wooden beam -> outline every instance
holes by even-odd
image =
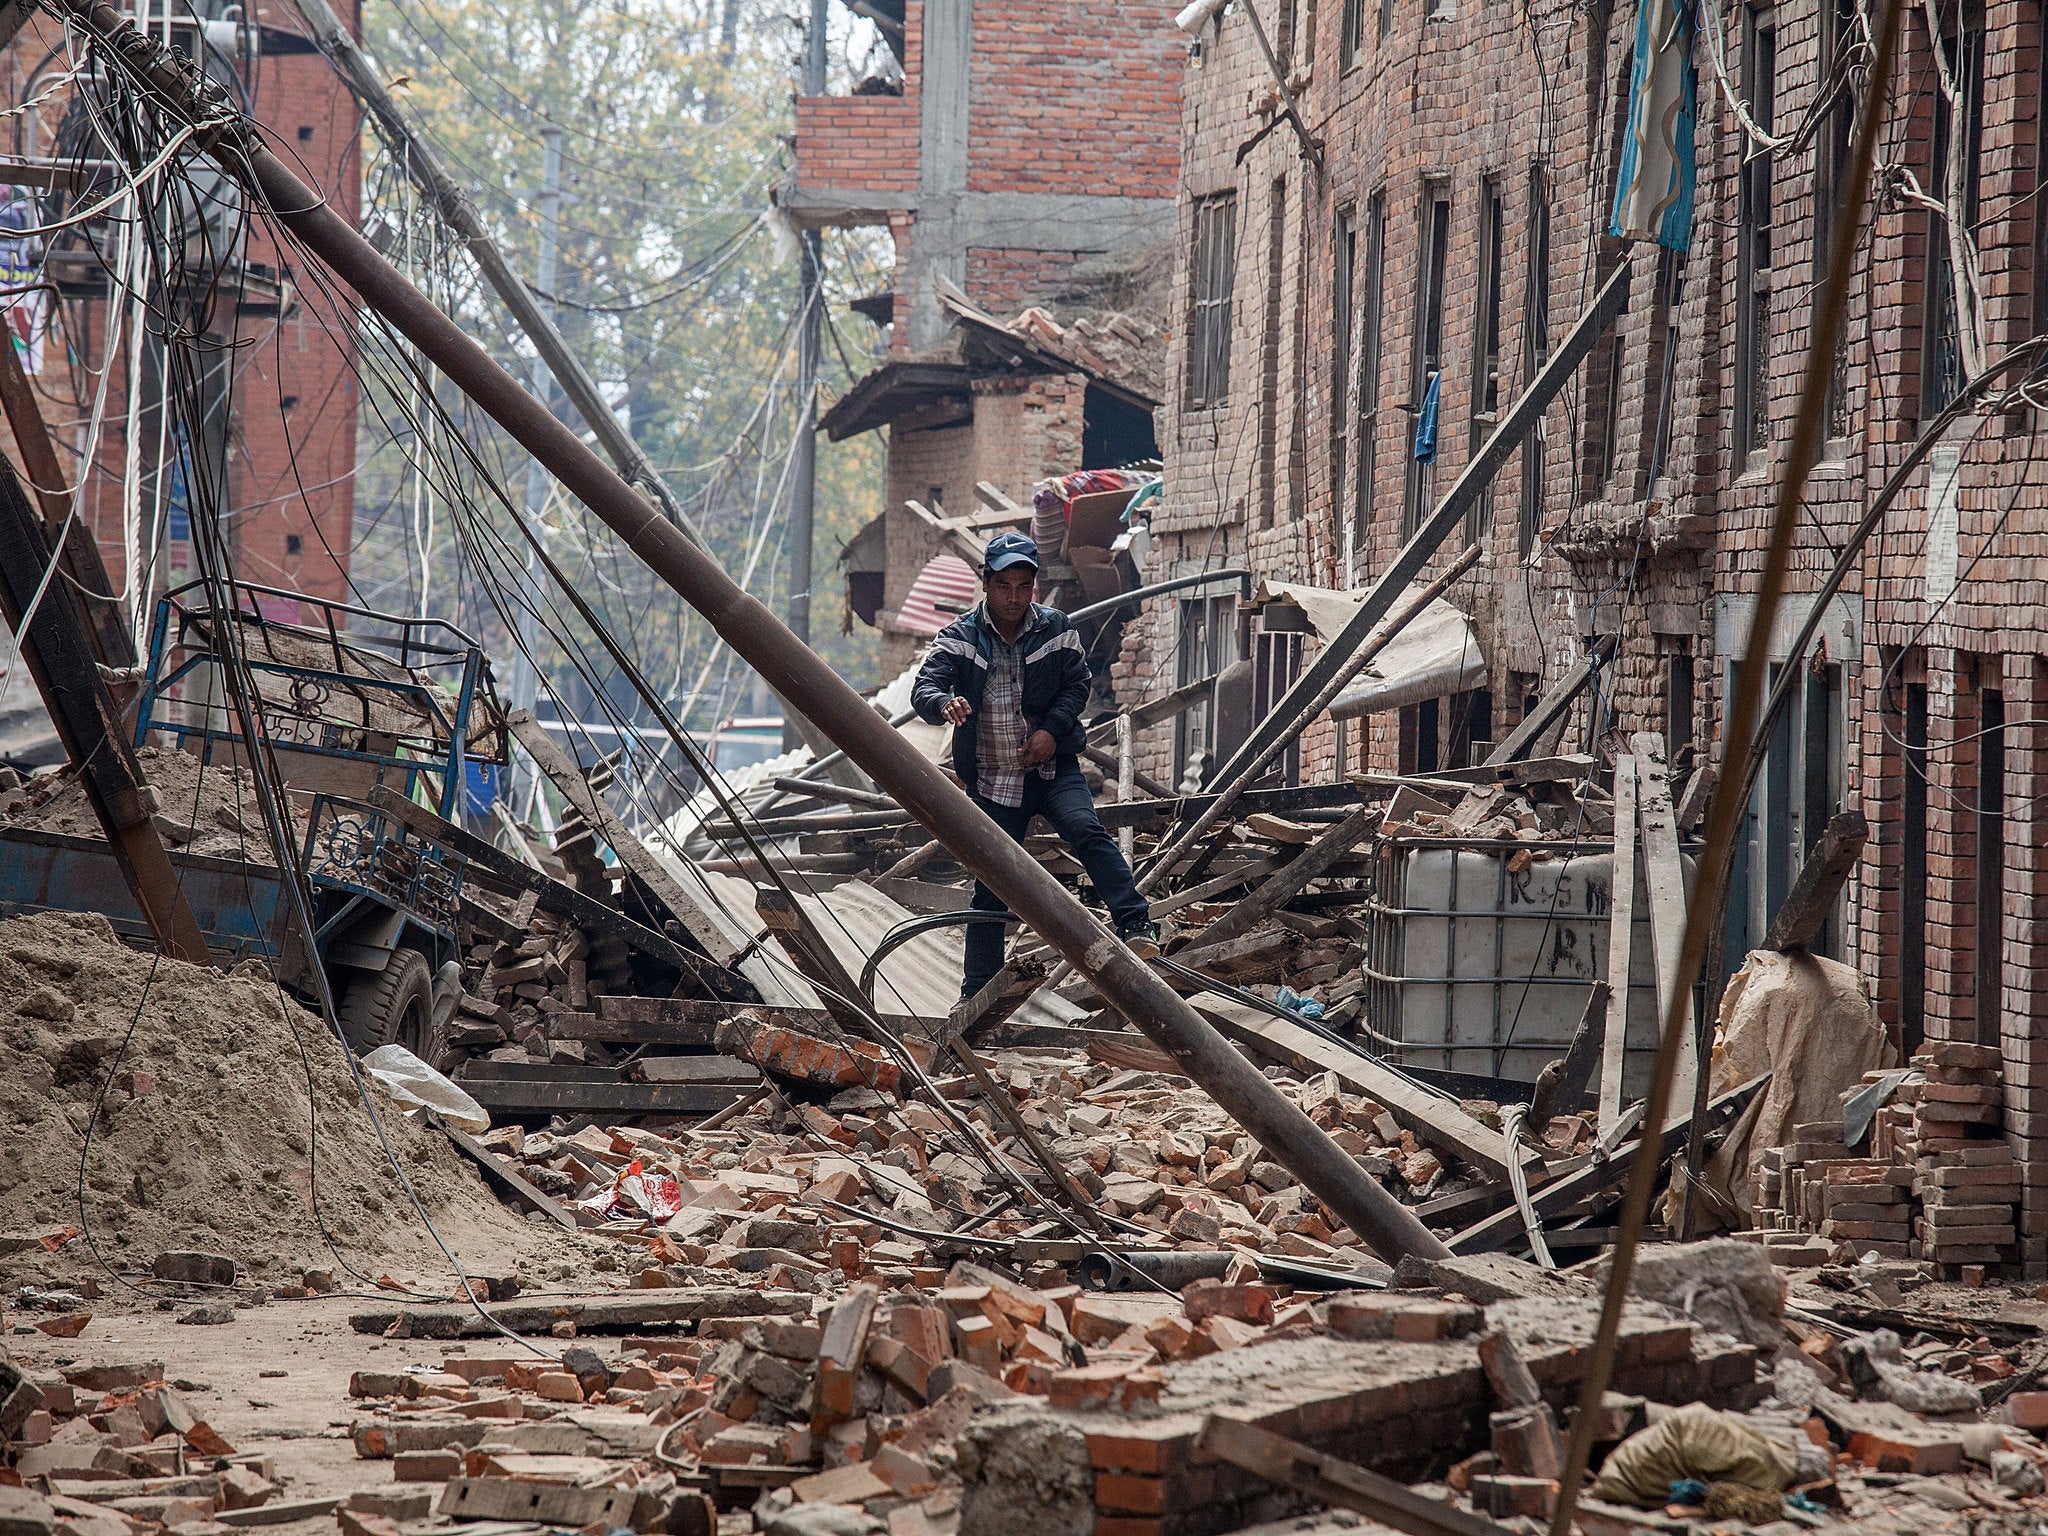
[[[1486,760],[1489,766],[1510,764],[1527,755],[1541,737],[1558,724],[1597,671],[1613,653],[1616,643],[1615,635],[1595,637],[1586,656],[1571,669],[1545,694],[1509,735],[1500,742]]]
[[[1596,1214],[1621,1198],[1621,1185],[1628,1175],[1634,1141],[1609,1156],[1558,1177],[1532,1193],[1531,1201],[1540,1219]],[[1518,1206],[1513,1204],[1469,1227],[1448,1241],[1453,1252],[1460,1255],[1500,1251],[1523,1241],[1524,1227]],[[1711,1132],[1731,1122],[1770,1079],[1767,1073],[1712,1099],[1704,1123]],[[1685,1143],[1691,1118],[1689,1100],[1682,1120],[1667,1126],[1662,1136],[1663,1155],[1667,1160]]]
[[[1616,758],[1613,786],[1613,846],[1610,864],[1611,893],[1608,934],[1607,1012],[1598,1103],[1599,1122],[1603,1129],[1614,1126],[1621,1112],[1632,960],[1637,855],[1638,783],[1635,758],[1625,754]]]
[[[464,1075],[456,1081],[478,1104],[493,1112],[546,1114],[585,1113],[622,1116],[648,1114],[707,1115],[726,1108],[747,1093],[745,1087],[690,1084],[649,1084],[575,1079],[477,1078]]]
[[[568,919],[600,935],[618,938],[630,947],[690,974],[706,967],[702,958],[665,936],[522,861],[395,792],[390,786],[374,786],[364,799],[368,805],[463,858],[484,884],[510,892],[533,894],[538,908]]]
[[[1221,918],[1204,929],[1194,941],[1207,948],[1247,932],[1352,851],[1381,816],[1378,806],[1361,806],[1321,834]]]
[[[1811,947],[1832,915],[1837,898],[1867,843],[1870,829],[1862,813],[1852,809],[1835,815],[1809,852],[1790,891],[1767,930],[1762,947],[1780,952]]]
[[[1584,1012],[1564,1056],[1546,1066],[1538,1078],[1531,1104],[1529,1122],[1534,1133],[1540,1136],[1554,1115],[1575,1113],[1583,1102],[1595,1067],[1600,1063],[1604,1054],[1604,1027],[1607,1016],[1610,989],[1606,981],[1593,981]]]
[[[582,771],[530,713],[522,710],[510,716],[507,724],[536,765],[612,849],[623,866],[639,879],[719,965],[728,966],[737,956],[738,948],[701,904],[598,794],[594,794]]]
[[[1506,1182],[1508,1146],[1503,1136],[1464,1112],[1456,1102],[1432,1094],[1377,1062],[1331,1042],[1301,1025],[1287,1023],[1239,1001],[1212,992],[1193,997],[1194,1007],[1230,1039],[1256,1058],[1286,1065],[1306,1075],[1330,1070],[1349,1088],[1384,1106],[1397,1122],[1423,1142],[1444,1150],[1491,1178]],[[1543,1158],[1531,1149],[1520,1149],[1521,1161],[1533,1184],[1547,1177]]]
[[[574,1216],[510,1166],[497,1160],[477,1141],[429,1111],[429,1118],[459,1150],[479,1167],[488,1181],[510,1192],[517,1201],[540,1212],[570,1232],[579,1230]]]
[[[1697,1025],[1691,1000],[1691,978],[1681,976],[1678,970],[1686,923],[1687,894],[1674,810],[1665,766],[1663,738],[1658,733],[1636,733],[1631,742],[1637,756],[1639,828],[1657,974],[1659,1029],[1682,992],[1686,999],[1680,1025],[1684,1033],[1670,1092],[1674,1112],[1693,1103],[1698,1072]]]
[[[1194,1459],[1227,1462],[1279,1486],[1300,1492],[1323,1504],[1351,1510],[1410,1536],[1511,1536],[1512,1529],[1446,1501],[1418,1493],[1402,1483],[1240,1420],[1210,1415],[1195,1440]]]
[[[975,996],[956,1005],[943,1027],[944,1039],[967,1038],[978,1033],[986,1034],[997,1029],[1023,1006],[1044,981],[1053,967],[1042,956],[1024,956],[1007,962]]]
[[[152,819],[157,807],[156,794],[145,778],[119,710],[100,671],[90,626],[69,580],[45,580],[53,559],[45,530],[10,465],[0,457],[0,607],[104,838],[162,955],[203,967],[213,963],[206,941]],[[74,534],[89,541],[91,528],[81,523]]]
[[[779,889],[761,888],[755,894],[756,911],[764,925],[800,972],[818,988],[824,1009],[839,1026],[860,1039],[868,1039],[872,1030],[858,1005],[862,1000],[858,982],[851,976],[804,909]]]

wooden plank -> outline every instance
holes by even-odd
[[[330,1515],[341,1505],[344,1496],[336,1495],[274,1502],[239,1510],[219,1510],[209,1517],[215,1523],[235,1527],[248,1527],[291,1523]]]
[[[372,788],[364,800],[368,805],[463,858],[486,882],[504,890],[535,896],[537,908],[568,919],[597,934],[618,938],[630,947],[688,973],[703,968],[702,958],[678,946],[674,941],[580,891],[537,870],[381,784]]]
[[[579,767],[526,710],[510,715],[507,724],[536,765],[613,850],[622,865],[642,881],[648,889],[690,933],[718,965],[731,965],[739,948],[658,857],[644,845],[603,798],[593,791]]]
[[[1588,1002],[1564,1056],[1546,1066],[1537,1080],[1531,1102],[1529,1123],[1539,1137],[1554,1115],[1575,1113],[1582,1105],[1593,1071],[1602,1060],[1610,989],[1606,982],[1595,980],[1589,991]]]
[[[1437,1097],[1376,1062],[1329,1041],[1300,1025],[1290,1024],[1220,994],[1202,993],[1192,999],[1197,1011],[1252,1055],[1286,1065],[1305,1074],[1332,1071],[1349,1089],[1382,1104],[1400,1125],[1414,1133],[1419,1140],[1449,1152],[1494,1180],[1507,1180],[1507,1145],[1503,1136],[1465,1113],[1456,1102]],[[1547,1177],[1543,1158],[1532,1149],[1521,1149],[1522,1165],[1533,1184]]]
[[[1810,947],[1832,916],[1839,893],[1859,859],[1870,835],[1864,815],[1853,809],[1835,815],[1808,854],[1791,889],[1768,928],[1762,946],[1779,952]]]
[[[1663,738],[1658,733],[1636,733],[1631,742],[1637,756],[1639,833],[1650,908],[1651,929],[1656,967],[1660,1030],[1682,993],[1685,1000],[1680,1024],[1683,1034],[1671,1090],[1672,1113],[1692,1106],[1698,1074],[1698,1031],[1691,998],[1691,980],[1678,974],[1686,921],[1687,896],[1675,815],[1665,766]]]
[[[1542,758],[1500,763],[1488,762],[1465,768],[1436,770],[1435,778],[1472,784],[1532,784],[1574,781],[1586,778],[1596,768],[1596,758],[1586,754],[1564,754]]]
[[[1211,1414],[1195,1440],[1195,1460],[1222,1460],[1282,1487],[1303,1493],[1321,1503],[1354,1511],[1410,1536],[1511,1536],[1512,1529],[1443,1500],[1417,1493],[1405,1484],[1245,1422]]]
[[[1608,1009],[1602,1059],[1598,1112],[1601,1127],[1613,1127],[1621,1111],[1634,920],[1637,853],[1637,779],[1635,758],[1626,754],[1616,757],[1613,793],[1614,821],[1608,942]]]
[[[507,1164],[501,1163],[473,1138],[430,1113],[430,1119],[462,1153],[478,1165],[488,1181],[509,1191],[517,1201],[545,1215],[570,1232],[578,1231],[578,1226],[574,1216]]]
[[[738,1086],[751,1088],[759,1085],[762,1079],[759,1069],[751,1064],[720,1054],[642,1056],[625,1069],[635,1075],[635,1080],[648,1083]]]
[[[1587,655],[1547,692],[1509,735],[1500,742],[1488,757],[1488,765],[1509,764],[1527,755],[1543,735],[1558,724],[1598,670],[1613,654],[1617,641],[1615,635],[1604,635],[1595,639]]]
[[[1187,906],[1200,903],[1258,879],[1281,867],[1280,860],[1273,858],[1261,858],[1235,864],[1227,871],[1198,885],[1153,902],[1150,910],[1155,920]]]
[[[350,1327],[355,1333],[382,1337],[401,1317],[408,1321],[411,1337],[440,1339],[497,1334],[493,1323],[518,1333],[547,1335],[555,1322],[574,1322],[579,1333],[614,1333],[683,1326],[718,1317],[809,1316],[813,1300],[808,1292],[755,1290],[735,1286],[678,1288],[595,1297],[534,1298],[482,1305],[489,1322],[467,1306],[376,1307],[350,1314]]]
[[[728,1107],[746,1092],[742,1088],[687,1084],[639,1084],[566,1079],[551,1082],[513,1079],[463,1079],[458,1080],[466,1093],[487,1110],[511,1113],[592,1113],[623,1116],[647,1114],[708,1115]]]
[[[1378,806],[1361,806],[1311,841],[1301,853],[1268,878],[1244,900],[1234,905],[1229,912],[1201,932],[1196,942],[1207,948],[1247,932],[1312,881],[1326,874],[1339,860],[1352,851],[1381,816]]]
[[[1041,956],[1021,956],[1006,963],[975,996],[956,1005],[943,1027],[945,1039],[966,1038],[977,1033],[989,1033],[996,1030],[1026,1003],[1050,973],[1052,965]]]
[[[1531,1201],[1540,1219],[1549,1220],[1568,1212],[1579,1213],[1588,1203],[1604,1199],[1608,1205],[1621,1198],[1621,1185],[1630,1171],[1634,1141],[1614,1150],[1612,1155],[1555,1178],[1532,1193]],[[1523,1241],[1524,1227],[1518,1206],[1512,1204],[1446,1240],[1455,1254],[1474,1254],[1509,1249]],[[1770,1079],[1766,1073],[1711,1100],[1704,1123],[1710,1132],[1730,1123]],[[1667,1160],[1683,1146],[1689,1130],[1690,1104],[1687,1100],[1685,1118],[1667,1127],[1662,1137],[1662,1154]]]
[[[1291,788],[1245,791],[1236,801],[1236,815],[1245,816],[1260,812],[1285,815],[1308,809],[1332,809],[1357,804],[1361,799],[1385,798],[1353,783],[1308,785]],[[1215,797],[1211,795],[1191,795],[1169,800],[1153,799],[1101,804],[1096,807],[1098,818],[1111,831],[1123,825],[1146,826],[1161,819],[1190,820],[1199,814]]]
[[[710,1047],[717,1025],[749,1005],[707,999],[600,996],[594,999],[596,1012],[566,1012],[549,1016],[547,1029],[551,1037],[617,1043]],[[814,1032],[825,1029],[831,1018],[824,1010],[795,1007],[774,1007],[769,1012],[788,1019],[795,1027]],[[911,1032],[931,1036],[944,1025],[942,1019],[884,1013],[881,1019],[895,1033]]]

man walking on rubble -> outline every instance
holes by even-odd
[[[1142,956],[1157,952],[1157,931],[1128,864],[1101,824],[1077,760],[1086,742],[1080,716],[1090,694],[1091,675],[1080,640],[1066,614],[1033,601],[1039,562],[1037,545],[1021,533],[1004,532],[989,540],[984,553],[984,600],[938,633],[917,674],[912,705],[927,722],[952,724],[954,770],[975,801],[1010,838],[1022,843],[1033,815],[1044,815],[1080,860],[1122,937]],[[967,925],[962,998],[972,998],[1002,965],[1004,930],[1000,921]],[[1003,901],[977,880],[970,905],[976,911],[1002,911]]]

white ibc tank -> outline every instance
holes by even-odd
[[[1390,850],[1391,868],[1373,915],[1373,986],[1368,990],[1369,1021],[1388,1036],[1447,1049],[1404,1053],[1407,1064],[1529,1081],[1567,1045],[1583,1014],[1592,982],[1607,978],[1613,863],[1606,847],[1565,858],[1560,847],[1509,873],[1514,848],[1405,844]],[[1655,967],[1646,891],[1639,872],[1635,894],[1624,1093],[1640,1096],[1656,1041]]]

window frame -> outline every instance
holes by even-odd
[[[1233,189],[1195,199],[1193,206],[1193,251],[1190,274],[1186,401],[1190,411],[1217,409],[1227,405],[1229,397],[1236,266],[1237,191]]]

